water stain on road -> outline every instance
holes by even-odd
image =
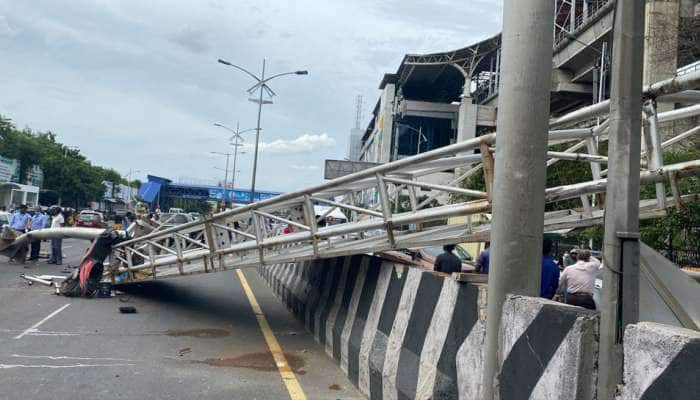
[[[220,338],[229,336],[232,334],[227,330],[223,329],[211,328],[203,328],[201,329],[179,330],[171,330],[164,332],[164,334],[173,337],[190,337],[210,339],[211,338]]]
[[[201,361],[194,361],[192,362],[206,364],[211,366],[222,367],[227,367],[248,368],[261,371],[276,371],[277,367],[272,355],[268,352],[258,352],[254,353],[248,353],[238,356],[230,358],[211,358]],[[305,364],[304,359],[297,355],[285,353],[285,357],[289,366],[296,373],[306,372],[302,370]]]

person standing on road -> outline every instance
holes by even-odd
[[[30,231],[35,231],[43,229],[49,226],[47,216],[43,213],[40,206],[37,206],[31,222]],[[29,261],[34,261],[38,260],[41,246],[41,240],[32,238],[31,242],[31,246],[30,255]]]
[[[439,272],[450,274],[454,272],[461,272],[462,265],[461,261],[453,252],[455,245],[450,244],[448,245],[444,245],[443,248],[444,252],[437,257],[434,266],[434,271]]]
[[[51,254],[49,259],[48,264],[62,265],[62,238],[51,239]],[[51,221],[51,228],[59,228],[63,227],[64,222],[64,218],[62,213],[60,209],[55,209],[52,213],[53,215]]]
[[[32,220],[31,216],[27,213],[27,206],[23,204],[19,206],[18,210],[12,216],[10,220],[10,228],[12,229],[20,235],[26,233],[31,225]],[[24,245],[24,249],[19,251],[17,254],[22,254],[23,259],[18,261],[25,263],[24,255],[26,254],[26,245]],[[9,261],[15,261],[13,257]]]
[[[556,293],[559,283],[560,275],[560,271],[558,266],[550,256],[552,250],[553,244],[550,239],[545,238],[543,241],[541,280],[540,297],[548,299],[552,299]]]
[[[593,292],[595,281],[597,271],[601,264],[599,260],[591,256],[589,250],[582,249],[578,251],[578,261],[574,264],[565,268],[560,277],[557,292],[559,295],[566,289],[566,298],[565,303],[583,307],[588,309],[595,310],[596,308],[593,298]]]

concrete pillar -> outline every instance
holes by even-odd
[[[461,98],[458,112],[457,133],[457,143],[467,140],[476,137],[477,116],[478,105],[472,103],[472,97],[466,95]],[[464,168],[455,168],[455,176],[458,176],[467,171]]]
[[[641,137],[642,88],[642,67],[644,44],[643,18],[645,6],[639,1],[618,1],[616,4],[612,53],[610,111],[610,127],[608,157],[608,177],[605,207],[604,257],[603,286],[601,293],[600,311],[601,317],[598,386],[597,399],[613,399],[618,384],[622,377],[622,339],[625,325],[638,321],[639,309],[639,179]]]
[[[379,117],[378,126],[379,133],[377,139],[379,142],[378,146],[379,152],[377,159],[378,162],[383,163],[389,162],[391,158],[391,148],[393,132],[393,116],[395,97],[395,84],[391,83],[388,83],[384,85],[381,97],[380,113]]]
[[[679,9],[679,0],[647,0],[645,9],[644,60],[643,84],[645,85],[671,78],[675,75],[677,67]],[[674,107],[671,103],[661,104],[658,112],[668,111]]]
[[[539,295],[541,269],[541,249],[542,245],[547,143],[552,65],[554,2],[537,0],[504,0],[501,76],[498,103],[497,138],[491,240],[491,257],[488,284],[488,302],[484,374],[482,382],[483,399],[494,399],[494,380],[498,367],[498,336],[502,306],[507,294]]]

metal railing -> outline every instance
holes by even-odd
[[[114,247],[107,273],[114,282],[128,282],[270,264],[448,243],[486,240],[491,228],[487,225],[472,226],[469,222],[453,225],[427,223],[437,221],[444,221],[451,217],[482,213],[490,211],[494,155],[497,156],[497,133],[486,135],[357,172],[314,186],[216,214],[203,220],[143,233]],[[598,144],[607,139],[606,103],[600,103],[551,121],[549,144],[572,143],[566,151],[548,152],[548,166],[562,159],[590,163],[594,180],[547,188],[546,202],[555,202],[577,198],[581,200],[581,208],[545,214],[545,230],[556,230],[595,225],[602,222],[604,211],[592,205],[591,196],[606,190],[605,171],[599,166],[608,160],[597,153]],[[699,200],[697,194],[680,193],[677,180],[700,173],[700,160],[664,166],[658,157],[664,146],[675,144],[673,140],[664,142],[650,140],[646,150],[647,168],[640,171],[641,182],[671,186],[674,196],[667,198],[661,191],[656,199],[641,201],[640,218],[653,218],[665,214],[665,209],[686,202]],[[648,135],[658,136],[657,123],[700,115],[700,107],[693,106],[658,114],[652,97],[673,93],[697,86],[700,81],[700,71],[644,88],[648,99],[645,117]],[[463,182],[476,173],[484,174],[486,191],[463,188]],[[337,209],[343,210],[348,219],[339,224],[326,226],[326,216]],[[600,119],[600,124],[584,128],[565,129],[567,125]],[[447,172],[455,178],[437,183],[435,175]],[[401,211],[400,200],[408,197],[408,210]],[[377,204],[363,203],[362,198],[377,198]],[[278,226],[289,226],[294,231],[284,234]],[[324,212],[316,213],[316,205],[327,206]],[[442,200],[439,206],[428,208],[435,199]],[[586,153],[577,152],[586,147]]]

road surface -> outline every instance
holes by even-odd
[[[124,294],[107,299],[80,299],[58,296],[48,287],[37,284],[30,286],[18,276],[22,273],[60,275],[61,267],[47,265],[44,260],[25,269],[21,264],[11,264],[1,256],[0,266],[0,399],[299,399],[363,399],[335,363],[280,303],[254,270],[243,271],[244,280],[252,293],[247,294],[237,271],[176,278],[132,287]],[[86,241],[68,240],[64,242],[66,257],[64,264],[76,265],[87,245]],[[291,372],[278,368],[270,352],[270,346],[276,351],[275,342],[291,368]],[[137,314],[121,314],[117,308],[128,305],[135,306]],[[262,314],[256,317],[251,308],[251,299],[259,304]],[[265,324],[266,320],[270,328],[264,336]]]

